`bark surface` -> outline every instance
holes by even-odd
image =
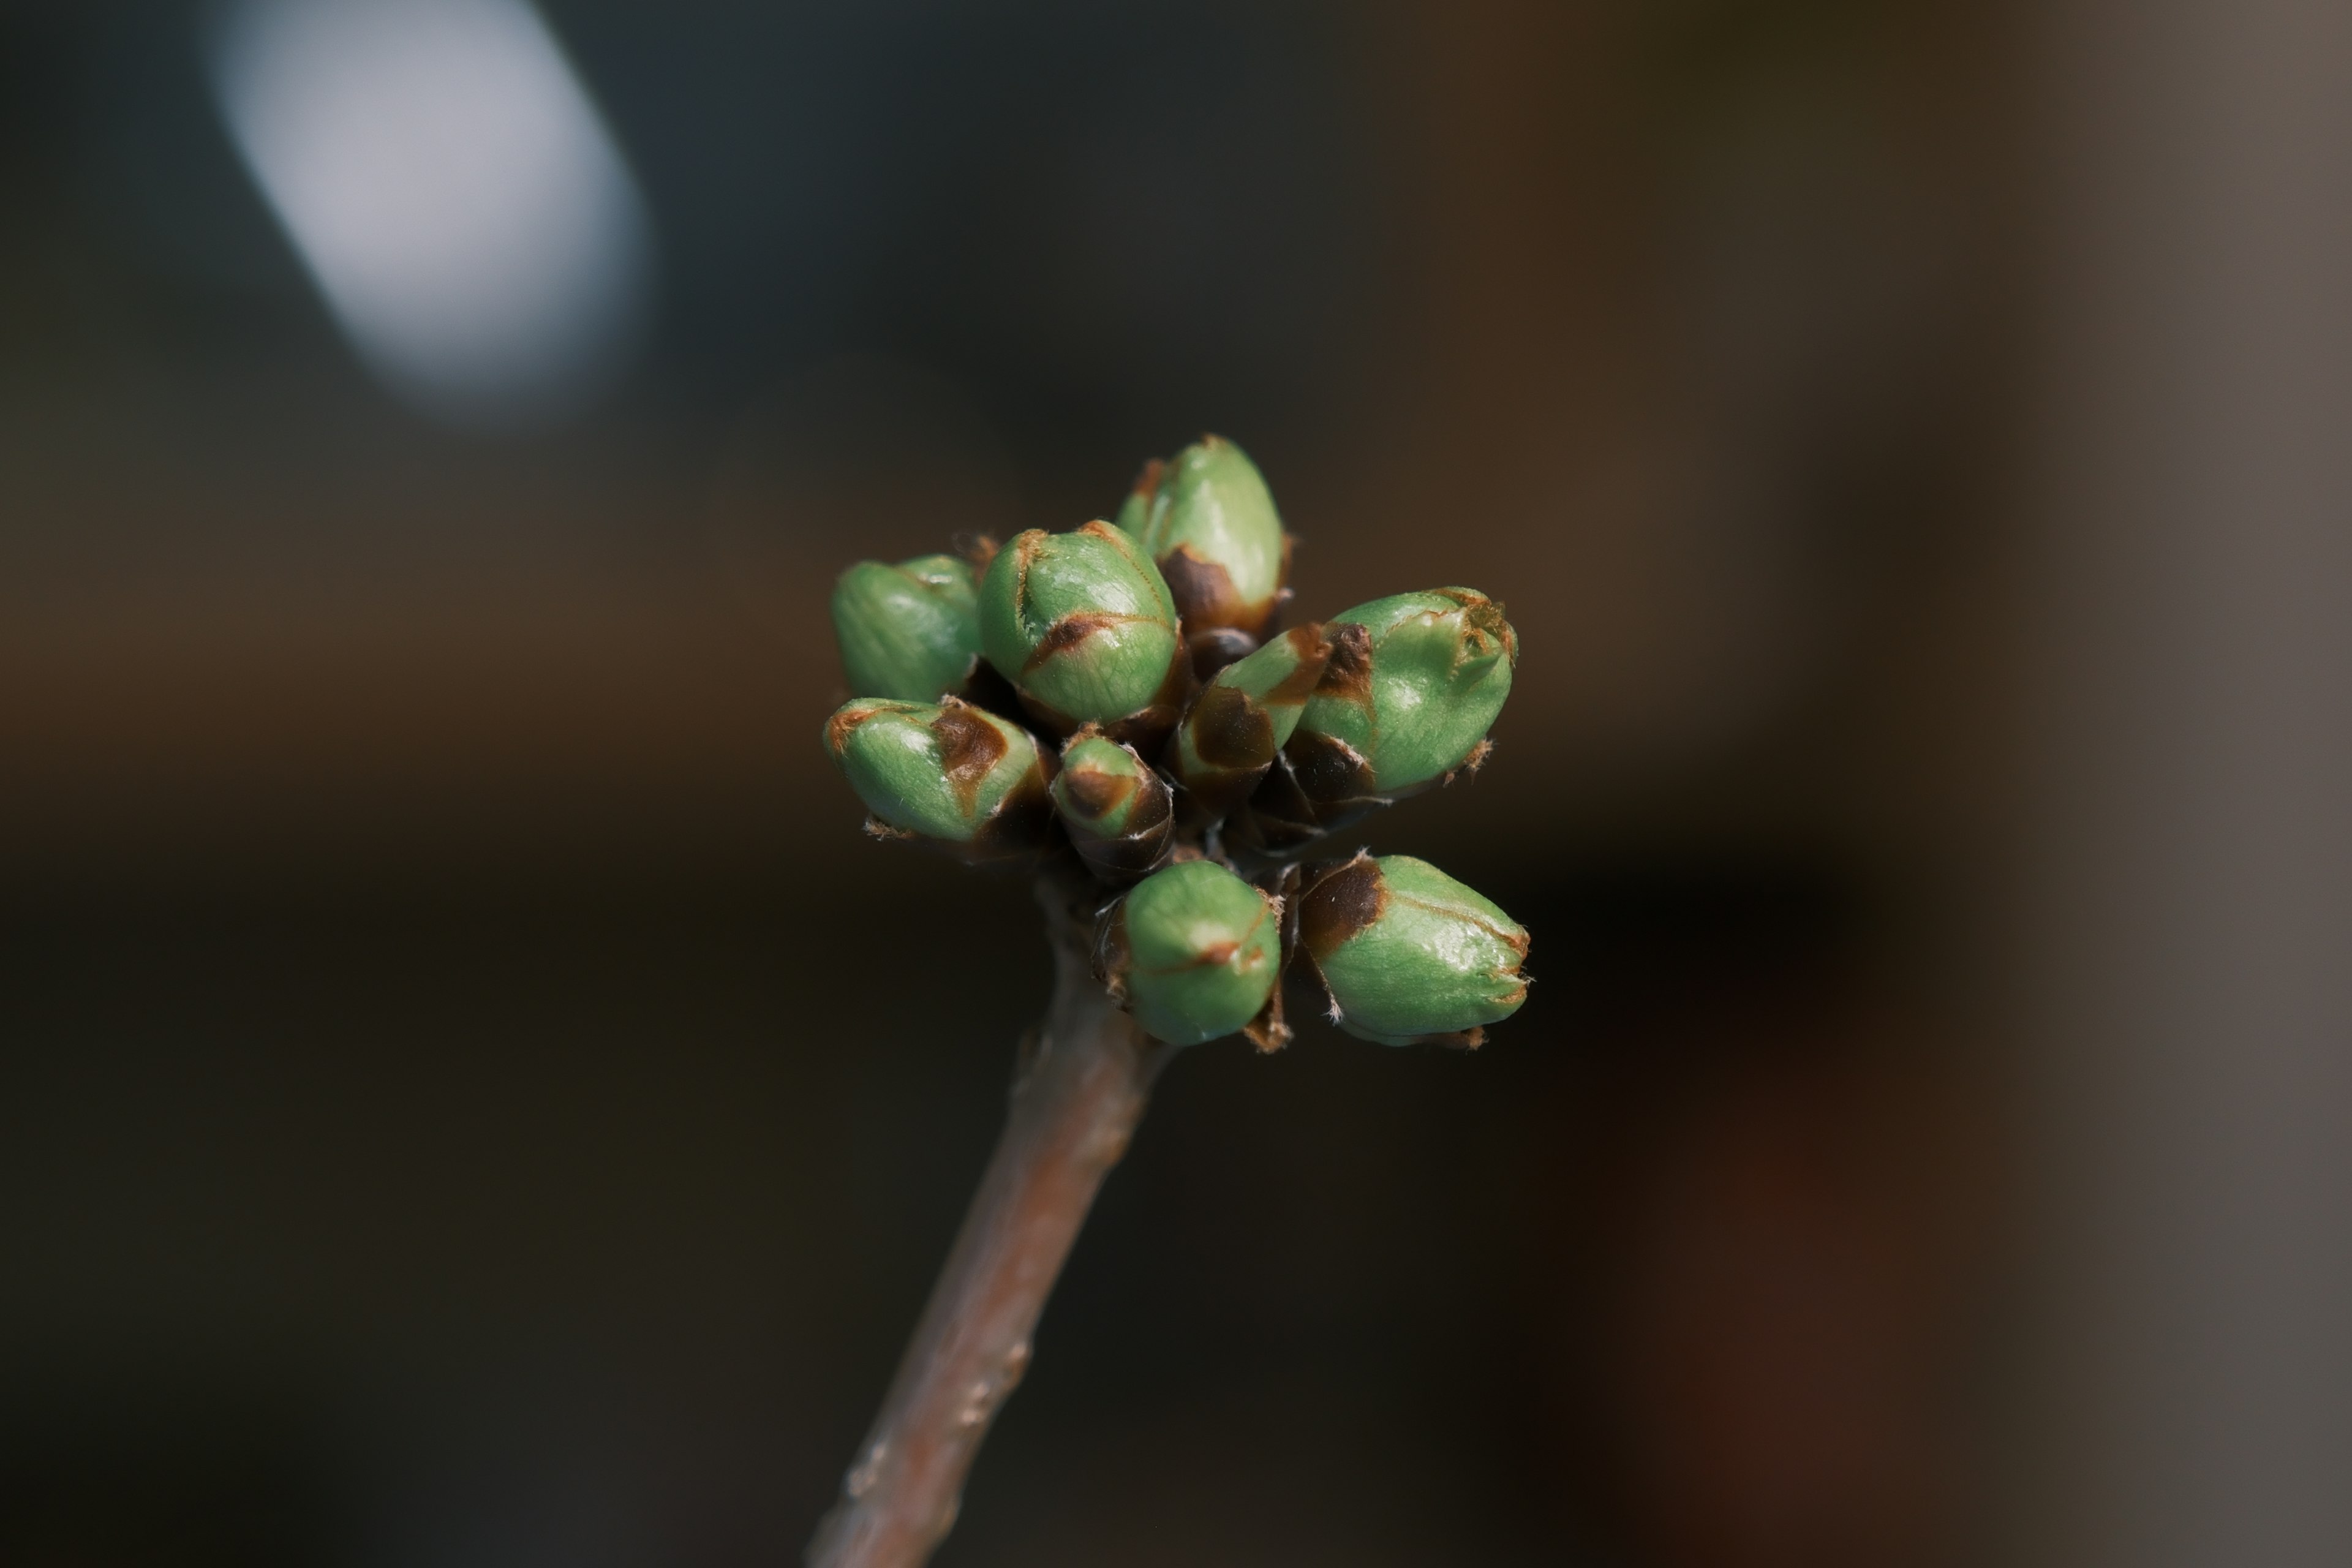
[[[842,1497],[820,1525],[805,1556],[810,1568],[915,1568],[926,1562],[955,1521],[964,1479],[996,1412],[1026,1371],[1034,1325],[1103,1180],[1123,1154],[1147,1102],[1150,1082],[1170,1051],[1116,1008],[1091,973],[1085,928],[1051,884],[1040,889],[1055,948],[1055,984],[1046,1018],[1024,1043],[1003,1131],[878,1415],[845,1479]]]

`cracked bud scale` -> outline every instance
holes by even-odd
[[[1173,726],[1190,689],[1189,668],[1181,654],[1175,605],[1159,572],[1130,536],[1107,522],[1092,521],[1069,533],[1025,531],[998,552],[981,584],[979,604],[982,648],[988,660],[1018,691],[1025,708],[1042,723],[1065,736],[1092,722],[1114,739],[1157,744]]]
[[[1383,1045],[1436,1043],[1469,1048],[1483,1043],[1484,1026],[1509,1016],[1523,1004],[1528,982],[1519,972],[1529,948],[1529,934],[1493,902],[1422,859],[1398,855],[1375,858],[1360,851],[1354,859],[1309,877],[1293,911],[1295,946],[1322,984],[1332,1020],[1349,1034]]]
[[[1240,1031],[1264,1050],[1278,1048],[1290,1036],[1280,1018],[1278,983],[1282,968],[1279,904],[1213,860],[1193,859],[1169,866],[1146,879],[1107,911],[1098,941],[1097,964],[1107,985],[1151,1036],[1175,1046],[1194,1045]]]
[[[1171,462],[1149,464],[1119,516],[1166,577],[1180,613],[1196,667],[1203,676],[1247,652],[1263,638],[1286,597],[1291,544],[1260,471],[1240,447],[1213,434],[1181,451]],[[1152,485],[1149,500],[1139,505],[1147,480]]]
[[[1170,787],[1134,751],[1087,728],[1065,744],[1060,769],[1051,786],[1052,797],[1074,847],[1098,877],[1116,885],[1130,882],[1152,870],[1166,858],[1172,841],[1173,817]]]
[[[1167,747],[1164,763],[1183,788],[1188,813],[1208,820],[1221,818],[1249,797],[1296,729],[1306,704],[1324,673],[1332,647],[1319,626],[1295,627],[1244,658],[1222,669],[1196,699]]]
[[[1028,731],[977,707],[950,697],[938,705],[886,700],[858,700],[843,706],[826,721],[824,745],[871,814],[867,826],[879,837],[928,838],[971,860],[1021,858],[1033,854],[1047,841],[1052,815],[1045,761]]]
[[[965,691],[979,662],[980,645],[974,567],[956,555],[924,556],[893,565],[877,561],[858,562],[837,578],[830,604],[844,670],[852,691],[858,696],[924,702]]]
[[[1358,606],[1325,624],[1333,654],[1286,751],[1286,768],[1266,781],[1267,842],[1286,846],[1346,825],[1370,810],[1448,781],[1459,770],[1479,766],[1489,748],[1485,738],[1509,693],[1517,653],[1517,637],[1498,605],[1469,588],[1453,587],[1391,596]]]

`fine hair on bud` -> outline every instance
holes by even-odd
[[[826,721],[824,739],[827,750],[886,836],[920,837],[973,861],[1028,858],[1049,843],[1053,813],[1047,775],[1053,763],[1024,729],[977,707],[950,697],[937,704],[865,699],[845,704]]]
[[[1523,1004],[1528,982],[1520,970],[1529,950],[1529,933],[1492,901],[1423,860],[1400,854],[1377,858],[1361,852],[1345,863],[1308,870],[1290,912],[1291,936],[1296,953],[1323,989],[1330,1018],[1349,1035],[1388,1045],[1431,1043],[1473,1048],[1483,1041],[1485,1026],[1509,1016]]]

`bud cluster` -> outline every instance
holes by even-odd
[[[1509,689],[1519,650],[1501,605],[1469,588],[1445,587],[1377,599],[1321,622],[1279,630],[1293,547],[1262,476],[1241,448],[1213,435],[1144,470],[1116,517],[1060,533],[1031,529],[999,548],[850,567],[831,603],[845,674],[858,695],[827,721],[824,742],[883,837],[929,840],[969,860],[1082,864],[1097,888],[1097,973],[1151,1036],[1181,1046],[1241,1032],[1265,1050],[1286,1041],[1279,984],[1286,969],[1313,981],[1334,1024],[1376,1043],[1473,1045],[1524,1001],[1528,933],[1484,897],[1410,856],[1300,865],[1324,837],[1387,805],[1478,768]]]

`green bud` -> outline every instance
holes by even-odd
[[[1169,743],[1164,763],[1185,791],[1188,810],[1207,819],[1221,817],[1249,797],[1297,727],[1307,702],[1323,675],[1332,647],[1319,627],[1309,626],[1292,629],[1221,671],[1198,696]]]
[[[1329,832],[1377,807],[1444,783],[1463,768],[1476,769],[1491,748],[1485,738],[1508,695],[1517,652],[1516,635],[1499,605],[1472,590],[1455,587],[1391,596],[1353,608],[1324,626],[1334,651],[1286,751],[1286,768],[1271,773],[1260,791],[1268,824]]]
[[[1484,1026],[1508,1016],[1523,1004],[1528,981],[1518,972],[1529,950],[1529,934],[1493,902],[1422,860],[1402,855],[1374,858],[1360,851],[1355,858],[1312,879],[1295,909],[1295,942],[1326,989],[1331,1019],[1350,1035],[1382,1044],[1437,1043],[1473,1048],[1484,1041]]]
[[[1291,544],[1263,478],[1242,448],[1212,434],[1184,449],[1157,475],[1156,487],[1134,532],[1168,581],[1189,638],[1202,646],[1196,653],[1204,667],[1229,661],[1264,636],[1286,594]],[[1120,513],[1123,523],[1136,510],[1134,496]],[[1149,465],[1139,485],[1154,475]]]
[[[977,666],[980,648],[974,570],[969,563],[952,555],[930,555],[891,565],[874,561],[860,562],[841,574],[832,595],[831,610],[844,668],[852,691],[861,696],[928,702],[964,690]]]
[[[1109,740],[1089,727],[1069,741],[1062,750],[1062,766],[1051,786],[1053,800],[1076,849],[1098,876],[1115,884],[1131,881],[1153,869],[1164,858],[1173,837],[1171,794],[1165,781],[1129,747]]]
[[[1140,541],[1148,522],[1150,505],[1168,466],[1163,459],[1152,458],[1147,460],[1112,521],[1116,526]]]
[[[935,839],[971,860],[1024,856],[1045,844],[1052,819],[1045,762],[1028,731],[982,709],[950,697],[937,705],[887,700],[858,700],[843,706],[827,721],[825,746],[871,814],[867,827],[878,836]]]
[[[982,650],[991,663],[1019,691],[1025,706],[1040,721],[1065,735],[1089,722],[1100,724],[1114,739],[1158,742],[1174,724],[1189,686],[1189,669],[1182,658],[1174,605],[1158,571],[1129,534],[1097,521],[1066,534],[1028,530],[998,552],[978,593]]]
[[[1391,797],[1433,782],[1474,759],[1509,693],[1517,651],[1516,637],[1499,605],[1471,590],[1455,587],[1386,597],[1342,613],[1328,628],[1334,642],[1333,658],[1301,721],[1302,731],[1345,744],[1370,767],[1372,790]],[[1342,633],[1345,626],[1360,626],[1363,634]]]
[[[1150,1035],[1173,1045],[1192,1045],[1241,1031],[1262,1049],[1276,1049],[1290,1034],[1280,1019],[1278,984],[1282,964],[1278,903],[1213,860],[1194,859],[1170,866],[1140,882],[1107,912],[1097,955],[1107,985]]]

